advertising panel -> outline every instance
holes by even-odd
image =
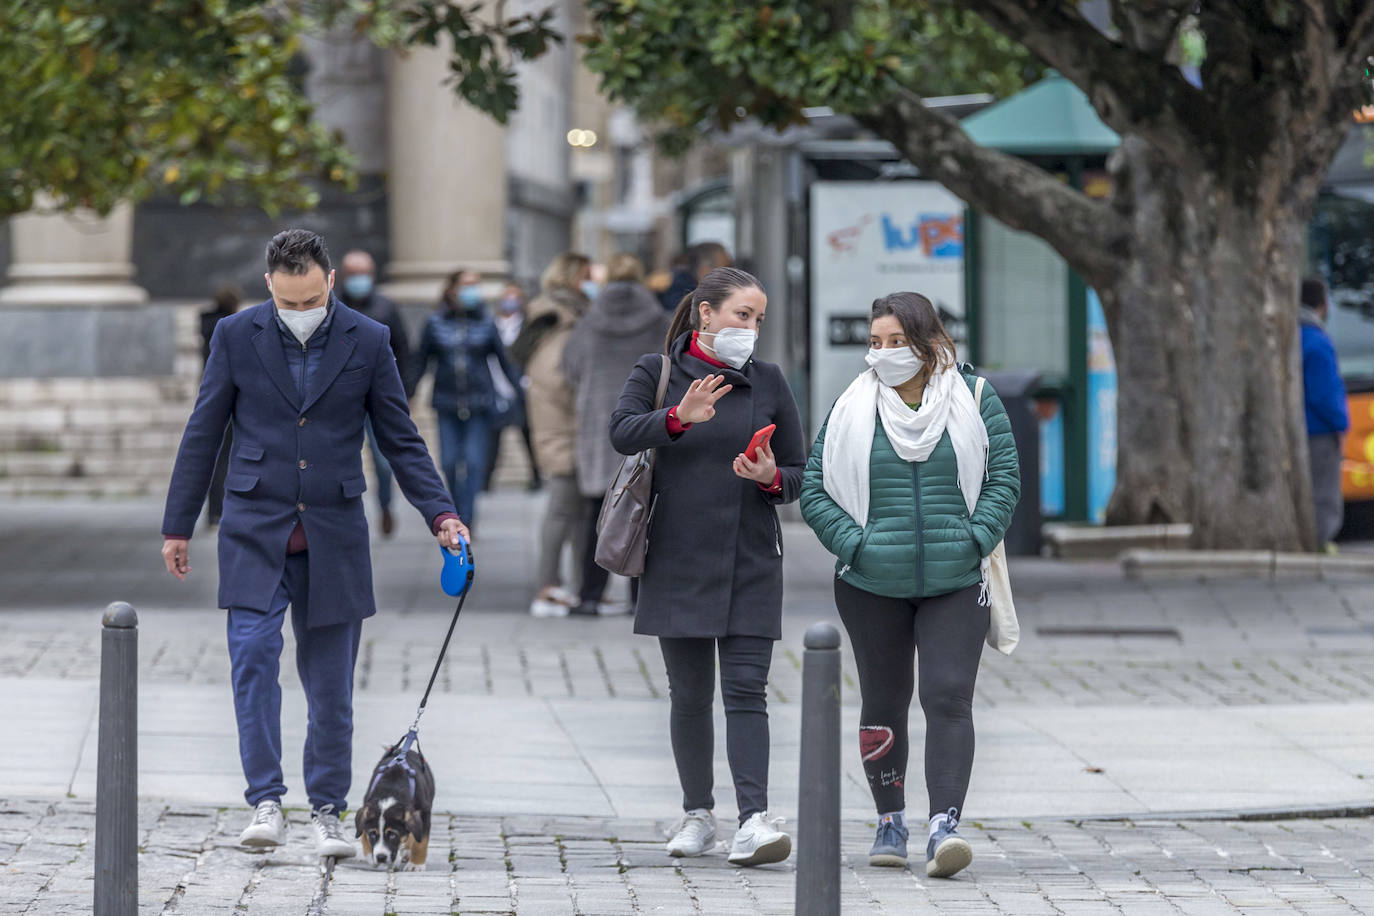
[[[928,181],[897,181],[889,182],[815,182],[810,188],[811,416],[813,433],[819,429],[835,399],[864,367],[872,300],[896,291],[917,291],[932,300],[959,350],[959,359],[967,359],[964,284],[964,203],[938,184]]]

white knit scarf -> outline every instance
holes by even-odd
[[[958,483],[970,516],[976,506],[986,474],[988,434],[970,389],[951,359],[949,366],[934,373],[926,386],[920,408],[912,411],[895,389],[881,383],[872,368],[862,372],[837,400],[829,418],[823,452],[823,481],[826,492],[862,528],[868,523],[870,458],[875,428],[875,417],[880,418],[888,438],[897,454],[906,461],[925,462],[948,429],[956,457]],[[985,590],[989,563],[987,557],[981,562]]]

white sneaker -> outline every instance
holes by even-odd
[[[531,604],[529,611],[532,616],[541,618],[550,617],[564,617],[568,616],[570,609],[568,605],[553,600],[536,598]]]
[[[673,836],[666,845],[666,852],[673,857],[695,857],[701,855],[713,846],[716,834],[716,821],[711,811],[707,809],[693,809],[685,813]]]
[[[343,825],[338,815],[334,813],[332,805],[327,805],[311,813],[311,818],[315,833],[318,853],[321,859],[330,857],[339,858],[352,858],[356,853],[353,841],[346,836]]]
[[[770,819],[768,811],[752,814],[739,829],[733,840],[728,857],[729,863],[744,866],[751,866],[781,862],[787,859],[791,851],[791,839],[789,835],[778,830],[777,826],[783,822],[782,818]]]
[[[240,844],[249,847],[275,847],[285,843],[287,837],[286,824],[280,802],[275,799],[269,799],[260,802],[256,807],[253,819],[240,835]]]
[[[634,612],[634,606],[626,602],[616,601],[610,601],[608,602],[600,602],[597,606],[597,611],[599,616],[621,616],[630,614]]]

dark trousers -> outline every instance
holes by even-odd
[[[484,491],[491,490],[493,477],[499,460],[502,434],[505,427],[493,426],[489,433],[489,458],[483,486]],[[521,434],[527,454],[531,473],[529,487],[537,491],[542,485],[542,479],[533,448],[531,431],[528,422],[524,422],[521,427]]]
[[[224,488],[233,442],[232,423],[226,429],[216,460],[207,497],[206,515],[210,524],[218,524],[222,517],[224,496]]]
[[[671,743],[682,789],[684,810],[713,809],[713,761],[714,757],[713,704],[715,689],[715,661],[718,650],[721,670],[720,678],[727,733],[727,755],[735,787],[740,825],[754,813],[766,810],[770,744],[766,700],[766,687],[774,641],[762,637],[730,636],[719,638],[659,638],[669,683],[671,707],[670,720]]]
[[[1332,433],[1309,436],[1309,451],[1310,471],[1314,504],[1317,541],[1320,546],[1335,540],[1342,527],[1343,521],[1344,499],[1341,486],[1342,442],[1343,433]]]
[[[308,724],[303,763],[305,787],[312,810],[331,804],[336,812],[345,811],[351,782],[353,677],[363,621],[307,629],[309,551],[287,556],[283,578],[268,612],[230,607],[227,617],[227,633],[241,761],[248,786],[245,797],[250,806],[267,799],[280,799],[286,791],[281,765],[281,691],[278,677],[283,643],[282,629],[288,603],[296,646],[297,671],[307,698]]]
[[[913,692],[919,679],[919,699],[926,718],[925,772],[930,815],[956,808],[962,812],[971,774],[975,746],[972,704],[979,661],[989,623],[989,609],[978,604],[979,585],[922,600],[882,597],[835,579],[835,602],[854,651],[861,690],[860,747],[864,768],[879,815],[904,810],[906,770],[908,759],[908,715]],[[913,673],[913,655],[918,662]]]
[[[393,475],[388,462],[383,454],[375,436],[372,426],[371,417],[366,417],[365,422],[366,439],[372,454],[377,481],[377,495],[380,508],[384,511],[388,511],[392,500],[393,490]]]
[[[584,603],[596,603],[601,601],[609,580],[609,572],[596,563],[597,533],[597,525],[604,501],[604,496],[587,497],[587,527],[585,537],[585,545],[581,562],[582,572],[579,598]],[[639,580],[636,576],[630,580],[631,602],[637,601]]]

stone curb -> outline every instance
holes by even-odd
[[[1188,524],[1165,524],[1105,527],[1059,523],[1049,523],[1042,526],[1042,538],[1053,556],[1064,559],[1115,559],[1124,551],[1136,548],[1159,549],[1185,548],[1192,533],[1192,526]]]
[[[1374,556],[1335,556],[1267,551],[1251,551],[1163,550],[1133,549],[1123,553],[1119,560],[1126,578],[1133,580],[1156,579],[1176,579],[1191,580],[1233,578],[1258,578],[1266,581],[1321,580],[1368,576],[1374,576]]]
[[[1374,817],[1374,804],[1367,802],[1350,802],[1352,803],[1272,808],[1193,810],[1187,811],[1147,812],[1132,814],[1113,814],[1058,818],[1053,819],[1075,823],[1106,822],[1247,821],[1251,822],[1342,818],[1365,818]]]

